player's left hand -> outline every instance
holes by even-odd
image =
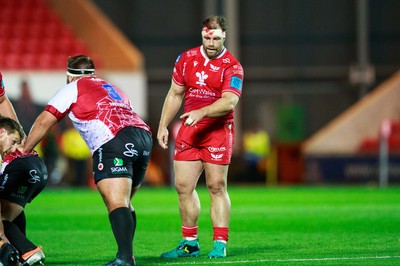
[[[197,110],[193,110],[189,112],[185,113],[180,116],[181,119],[185,119],[185,125],[188,126],[195,126],[204,116],[205,115],[203,110],[199,109]]]

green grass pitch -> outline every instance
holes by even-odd
[[[137,212],[138,223],[134,244],[135,255],[138,265],[318,265],[400,265],[400,187],[391,187],[384,189],[373,187],[251,187],[231,186],[229,190],[232,206],[230,233],[227,258],[210,260],[206,257],[212,246],[212,227],[209,217],[210,200],[205,188],[201,186],[198,190],[202,205],[202,209],[199,221],[199,235],[201,250],[199,258],[190,258],[163,260],[158,257],[161,253],[175,247],[181,238],[177,196],[174,189],[142,187],[132,201]],[[28,235],[34,243],[42,245],[46,256],[45,265],[102,265],[115,257],[116,249],[105,208],[100,196],[96,190],[84,189],[60,189],[46,188],[26,209]]]

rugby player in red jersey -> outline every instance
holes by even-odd
[[[163,106],[157,135],[158,143],[162,148],[167,149],[169,133],[167,128],[179,110],[183,101],[183,114],[179,117],[183,120],[175,142],[174,161],[175,185],[178,195],[183,238],[175,249],[161,254],[162,258],[192,257],[199,255],[200,249],[198,238],[198,220],[200,212],[200,201],[196,191],[196,185],[203,170],[211,200],[211,208],[210,212],[213,228],[214,247],[208,255],[209,258],[225,258],[230,218],[231,204],[227,189],[227,176],[232,154],[234,139],[234,108],[238,102],[242,92],[243,68],[239,62],[224,46],[227,27],[226,19],[221,16],[210,16],[203,21],[202,30],[202,45],[189,50],[179,55],[174,66],[171,85]]]

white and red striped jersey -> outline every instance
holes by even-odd
[[[50,100],[44,110],[51,112],[59,121],[68,114],[75,127],[85,141],[92,153],[102,145],[110,140],[122,129],[128,126],[132,126],[144,129],[150,132],[150,128],[138,115],[133,109],[130,101],[125,94],[120,89],[104,80],[94,76],[87,76],[79,79],[68,84],[59,90]]]
[[[223,92],[231,92],[241,96],[243,79],[244,75],[242,66],[234,56],[226,49],[215,59],[209,59],[205,53],[202,46],[198,46],[183,53],[176,60],[172,76],[173,82],[180,86],[186,86],[184,105],[184,112],[188,112],[192,110],[198,109],[211,104],[221,98]],[[199,123],[208,123],[221,119],[229,122],[233,120],[234,113],[233,110],[220,118],[203,118]]]

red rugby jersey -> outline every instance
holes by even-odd
[[[244,74],[242,66],[236,58],[226,49],[215,59],[209,59],[201,46],[189,50],[179,55],[175,63],[172,79],[178,85],[186,87],[184,103],[184,112],[188,112],[192,110],[198,109],[211,104],[220,98],[223,92],[231,92],[237,94],[240,98],[242,91],[242,86]],[[211,123],[218,119],[227,122],[233,121],[234,113],[233,110],[220,118],[204,118],[198,123]]]

